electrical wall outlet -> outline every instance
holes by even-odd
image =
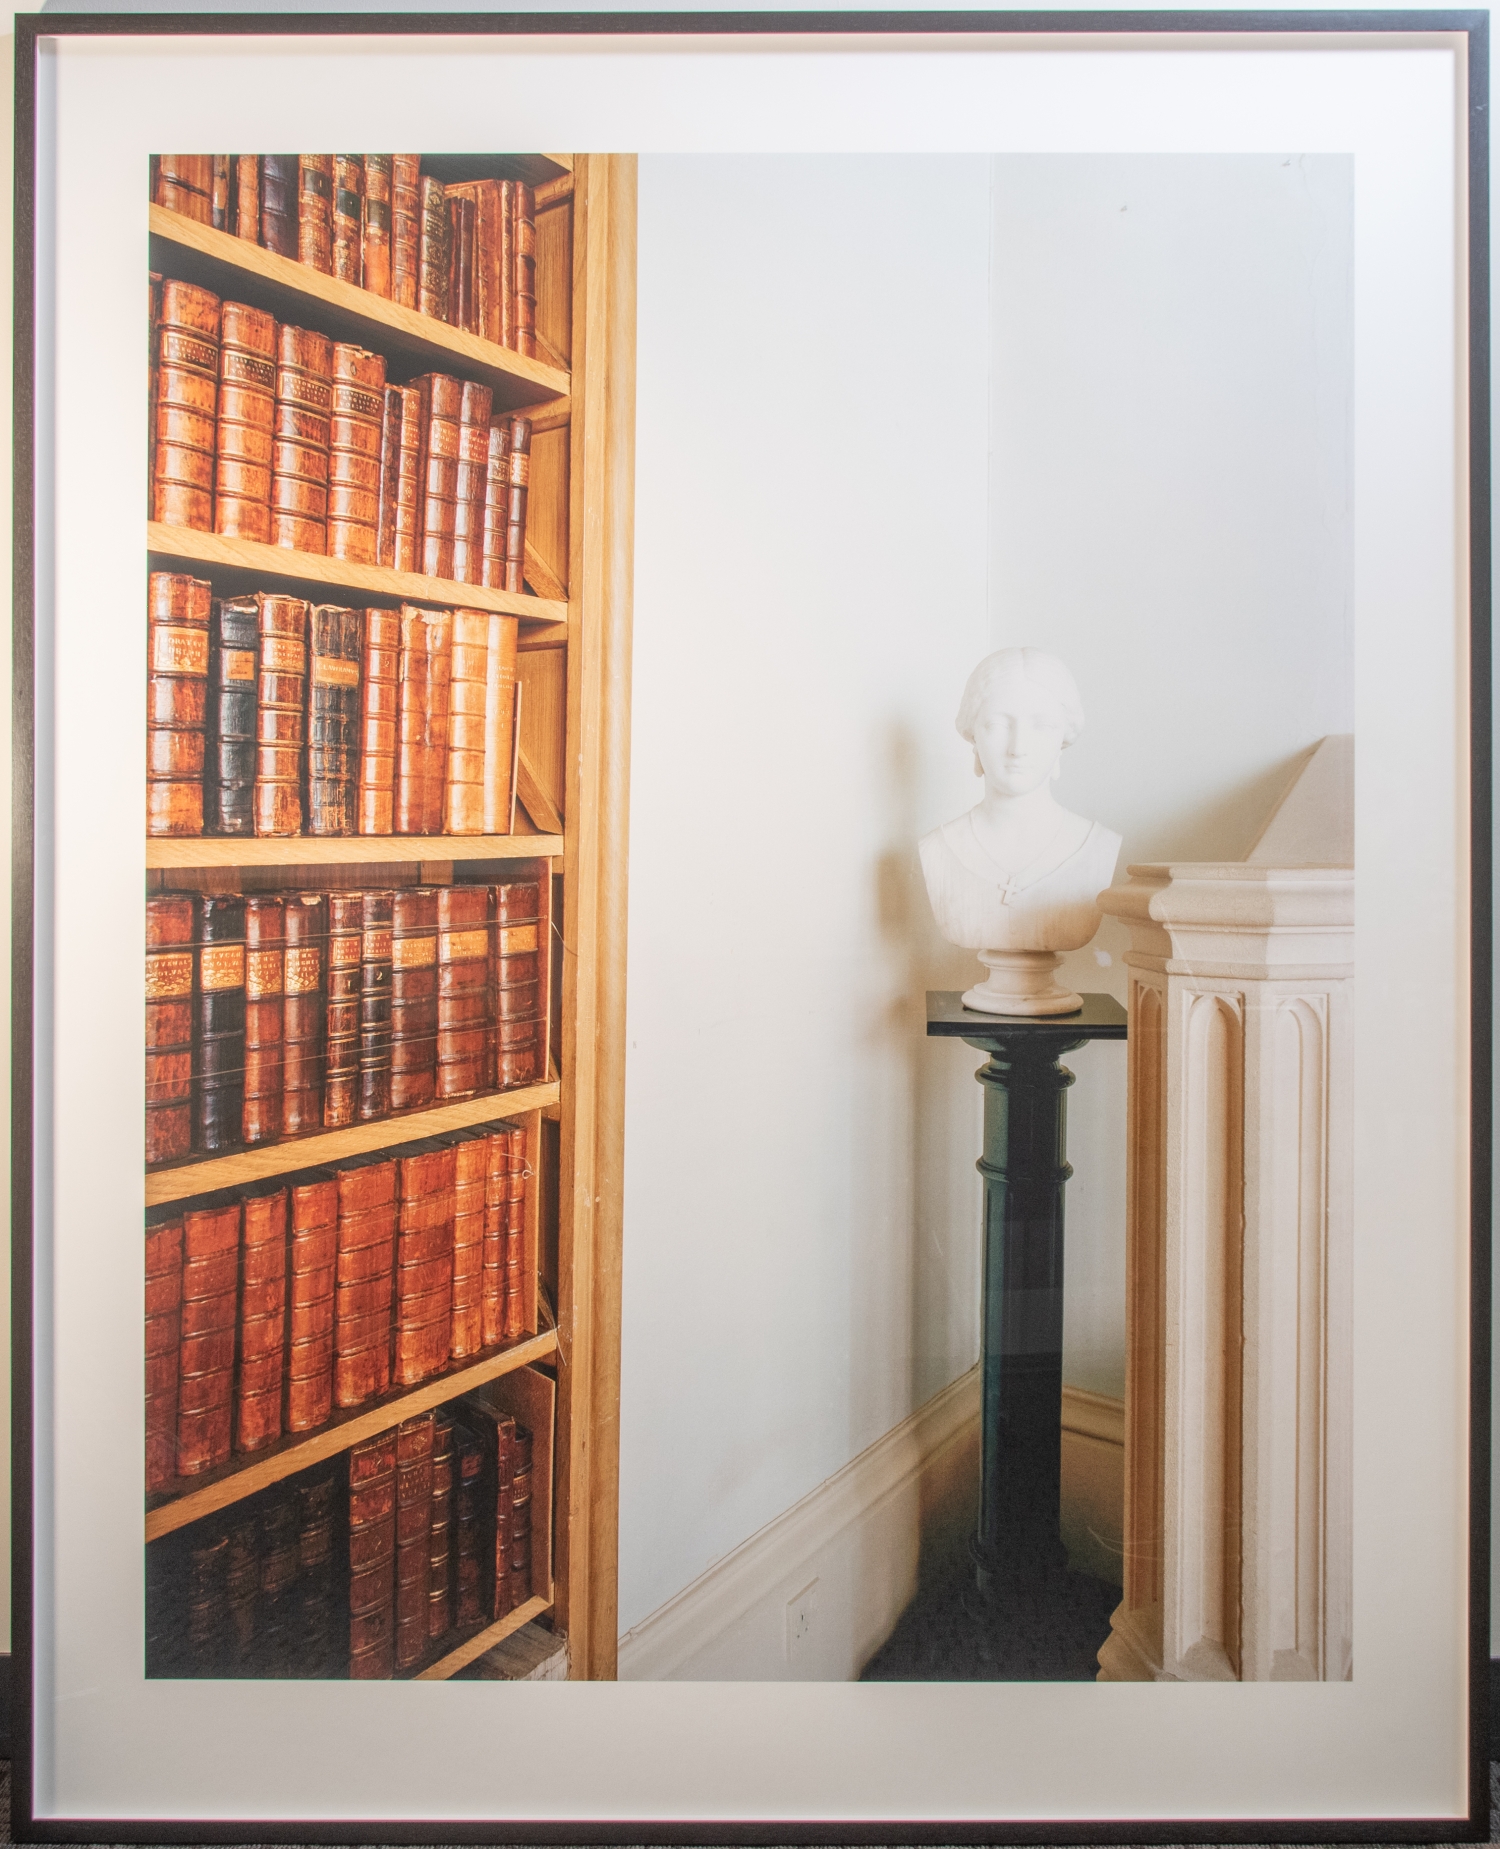
[[[788,1663],[794,1665],[806,1656],[812,1648],[816,1623],[818,1580],[815,1578],[788,1601],[786,1608],[786,1651]]]

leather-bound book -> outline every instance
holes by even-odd
[[[234,836],[253,835],[260,607],[254,597],[220,601],[211,606],[206,721],[206,758],[203,791],[206,828],[212,833]]]
[[[310,663],[308,697],[307,832],[320,836],[351,836],[356,832],[362,614],[358,610],[334,605],[313,605],[309,611]]]
[[[337,892],[327,895],[328,925],[326,976],[327,1001],[325,1051],[324,1128],[350,1126],[357,1119],[360,1040],[359,1028],[363,923],[363,894]]]
[[[157,157],[154,203],[204,224],[212,224],[213,155],[164,154]]]
[[[336,343],[332,349],[333,407],[330,438],[328,517],[328,555],[362,563],[377,563],[380,504],[382,427],[385,384],[384,358],[347,343]]]
[[[509,208],[504,183],[496,180],[480,180],[448,185],[447,192],[450,203],[456,198],[472,202],[474,208],[473,269],[474,310],[472,323],[464,323],[482,337],[497,344],[503,344],[500,303],[501,265],[506,241],[502,230],[502,212]]]
[[[493,1013],[497,1052],[494,1082],[500,1090],[545,1079],[547,1017],[550,997],[549,928],[541,902],[541,887],[535,879],[505,883],[495,888],[494,991]]]
[[[332,273],[333,229],[333,156],[325,154],[299,154],[298,257],[301,262],[323,273]]]
[[[309,1134],[323,1128],[324,1059],[322,1054],[327,1017],[324,976],[327,932],[327,900],[319,893],[287,894],[284,901],[285,958],[283,1122],[283,1135],[294,1136]]]
[[[475,286],[475,207],[472,198],[454,195],[450,190],[447,197],[449,274],[448,281],[448,318],[452,325],[468,332],[477,332]]]
[[[438,889],[438,991],[437,1098],[444,1101],[472,1095],[487,1088],[490,944],[489,889],[478,886],[457,886]]]
[[[511,1549],[509,1564],[510,1569],[512,1608],[523,1603],[532,1596],[534,1589],[532,1570],[532,1527],[533,1441],[531,1431],[517,1424],[515,1435],[514,1464],[512,1480]]]
[[[446,1140],[428,1139],[398,1158],[400,1213],[395,1281],[393,1382],[399,1386],[413,1386],[443,1371],[449,1357],[452,1287],[455,1150]]]
[[[453,668],[450,695],[449,744],[444,817],[445,832],[459,835],[511,833],[515,733],[518,618],[497,613],[459,609],[454,612]]]
[[[253,243],[259,243],[261,227],[260,184],[260,157],[253,155],[240,155],[235,158],[235,211],[233,227],[236,236]]]
[[[284,1080],[283,1037],[284,995],[284,911],[280,897],[257,895],[244,898],[245,942],[245,1026],[243,1142],[251,1146],[281,1135]]]
[[[211,584],[182,574],[151,573],[148,584],[147,834],[151,836],[198,835],[203,831],[203,785]]]
[[[446,776],[452,657],[452,613],[402,605],[398,740],[395,787],[394,826],[396,835],[441,833]]]
[[[484,1447],[479,1437],[465,1425],[454,1424],[455,1469],[454,1536],[455,1623],[463,1628],[483,1621],[483,1529]]]
[[[419,246],[416,306],[420,312],[442,321],[449,321],[449,226],[444,184],[432,176],[423,174],[419,181],[420,207],[420,242]]]
[[[460,424],[463,385],[461,380],[446,374],[428,373],[412,381],[420,394],[419,431],[421,446],[418,461],[417,483],[420,542],[417,568],[427,576],[451,578],[453,574],[453,541],[455,536]]]
[[[376,563],[393,568],[395,556],[395,523],[399,486],[400,436],[402,409],[401,388],[387,385],[382,395],[380,466],[376,535]]]
[[[397,434],[396,477],[393,512],[392,556],[389,562],[398,570],[416,572],[420,564],[420,525],[423,508],[420,496],[424,421],[423,398],[419,389],[409,386],[400,387],[401,409]]]
[[[294,1179],[289,1189],[291,1234],[289,1243],[285,1428],[289,1433],[316,1430],[328,1421],[332,1411],[334,1307],[338,1224],[338,1191],[336,1177],[327,1171],[310,1170]]]
[[[460,401],[458,467],[456,472],[453,563],[452,574],[457,581],[477,585],[482,583],[484,524],[487,484],[492,393],[489,387],[467,381],[463,384]]]
[[[499,344],[514,351],[516,344],[515,267],[515,181],[502,181],[499,214],[499,233],[500,239],[498,292],[499,304]]]
[[[284,1490],[261,1509],[259,1521],[261,1536],[259,1586],[253,1673],[266,1678],[285,1678],[294,1673],[302,1642],[300,1631],[300,1603],[295,1594],[300,1571],[298,1504],[295,1491]]]
[[[261,158],[261,218],[260,242],[268,250],[293,259],[298,257],[299,198],[299,157],[295,155],[266,155]]]
[[[176,1459],[183,1249],[182,1211],[179,1205],[148,1210],[145,1226],[145,1347],[146,1369],[145,1428],[145,1473],[147,1494],[164,1489],[176,1475]]]
[[[481,1336],[485,1348],[504,1340],[507,1285],[507,1247],[508,1201],[512,1180],[512,1134],[521,1136],[521,1165],[524,1169],[524,1131],[513,1132],[505,1127],[490,1133],[486,1139],[486,1180],[484,1236],[481,1278]]]
[[[357,828],[360,835],[389,836],[394,832],[394,802],[400,696],[401,618],[396,611],[368,609],[363,612],[363,628],[357,810]]]
[[[307,693],[307,603],[297,598],[263,594],[258,597],[259,653],[256,772],[254,795],[255,834],[262,837],[293,836],[301,833]]]
[[[271,536],[271,482],[276,370],[276,323],[270,314],[237,302],[223,303],[219,374],[219,403],[216,429],[215,532],[226,537],[240,537],[267,544]]]
[[[261,1540],[257,1516],[237,1508],[229,1528],[226,1573],[228,1652],[225,1670],[231,1676],[248,1676],[254,1673],[253,1655],[261,1572]]]
[[[363,155],[362,283],[365,288],[385,299],[390,299],[392,291],[391,260],[392,157],[388,155]]]
[[[226,155],[213,155],[212,160],[211,211],[209,220],[213,228],[223,231],[230,230],[231,206],[231,165],[233,157]]]
[[[460,1131],[451,1138],[454,1148],[454,1215],[449,1354],[453,1361],[469,1359],[483,1347],[482,1301],[482,1272],[490,1134],[482,1129]]]
[[[515,1598],[511,1570],[513,1480],[515,1467],[516,1422],[512,1416],[491,1405],[482,1394],[471,1394],[461,1401],[465,1422],[480,1439],[483,1455],[480,1514],[482,1559],[481,1592],[484,1619],[488,1624],[506,1615],[520,1600]]]
[[[507,524],[510,488],[509,473],[510,417],[506,415],[492,419],[487,439],[487,463],[482,534],[481,584],[489,588],[503,588],[505,583]]]
[[[334,1502],[337,1479],[332,1473],[297,1485],[298,1622],[301,1639],[297,1654],[300,1675],[308,1679],[325,1679],[334,1673]]]
[[[515,316],[516,334],[515,351],[524,356],[535,357],[536,285],[536,243],[534,190],[518,181],[514,187]]]
[[[403,1422],[397,1429],[395,1661],[398,1668],[412,1668],[425,1653],[428,1635],[430,1576],[430,1532],[434,1474],[434,1414],[430,1411]]]
[[[392,214],[391,253],[392,275],[391,299],[400,305],[415,309],[418,305],[418,277],[420,258],[421,223],[420,156],[396,154],[392,156]]]
[[[397,1433],[390,1430],[351,1447],[348,1458],[349,1679],[389,1679],[394,1671],[395,1559],[397,1472]]]
[[[527,1332],[524,1301],[525,1223],[529,1185],[533,1185],[527,1160],[525,1129],[513,1126],[507,1133],[508,1152],[505,1226],[504,1329],[507,1339]]]
[[[363,284],[362,253],[364,214],[364,176],[363,157],[356,155],[334,155],[333,161],[332,242],[332,273],[336,279],[356,285]]]
[[[427,1634],[430,1641],[443,1637],[452,1627],[454,1619],[453,1594],[453,1541],[455,1482],[454,1422],[447,1413],[439,1409],[434,1417],[432,1498],[430,1508],[428,1542],[428,1599]]]
[[[245,1189],[243,1196],[243,1224],[233,1444],[238,1452],[258,1451],[281,1435],[283,1420],[283,1392],[286,1357],[289,1200],[287,1185],[273,1182]]]
[[[332,342],[322,335],[288,325],[279,325],[272,483],[272,544],[316,554],[326,553],[328,476],[332,393]]]
[[[355,1407],[387,1391],[391,1383],[391,1309],[393,1297],[397,1214],[396,1161],[374,1155],[352,1159],[338,1169],[339,1214],[334,1336],[334,1402],[339,1408]]]
[[[239,1200],[214,1194],[183,1210],[183,1263],[180,1334],[176,1471],[179,1476],[198,1475],[228,1460],[231,1446],[231,1417],[242,1212]]]
[[[370,1121],[385,1116],[391,1110],[391,1013],[393,892],[369,890],[362,895],[362,915],[358,1113],[359,1121]]]
[[[531,424],[529,419],[517,416],[511,419],[508,462],[509,490],[507,504],[505,589],[518,592],[524,590],[526,512],[528,495]]]
[[[200,1536],[195,1528],[188,1546],[188,1568],[185,1600],[186,1612],[186,1646],[190,1675],[217,1675],[225,1645],[228,1618],[226,1581],[229,1549],[228,1533],[205,1524],[206,1531]]]
[[[485,834],[507,834],[513,832],[518,738],[518,703],[517,664],[519,623],[516,617],[489,611],[486,662],[482,829]]]
[[[237,895],[201,895],[196,898],[197,921],[195,955],[195,1026],[193,1056],[194,1149],[211,1155],[238,1146],[241,1136],[244,1082],[245,1017],[245,901]]]
[[[162,278],[159,272],[148,273],[148,330],[147,374],[148,380],[147,484],[147,519],[154,519],[155,497],[155,457],[158,415],[158,376],[159,330]]]
[[[153,517],[159,522],[211,532],[213,525],[214,461],[219,359],[220,298],[204,288],[167,278],[161,284],[157,331]]]
[[[419,887],[400,889],[393,894],[392,933],[391,1050],[391,1110],[402,1111],[425,1107],[434,1101],[436,1076],[437,987],[437,890]]]

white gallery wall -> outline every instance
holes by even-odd
[[[628,1630],[926,1401],[977,1359],[979,1055],[923,1037],[923,991],[967,985],[978,965],[936,938],[914,859],[916,837],[975,801],[979,789],[952,720],[967,671],[991,647],[1051,647],[1075,668],[1090,723],[1065,760],[1060,799],[1124,834],[1122,861],[1239,856],[1307,746],[1353,724],[1349,596],[1352,166],[1340,157],[649,157],[640,168],[639,346],[619,1624]],[[1065,1378],[1112,1395],[1123,1391],[1123,1048],[1072,1054]],[[1117,942],[1069,961],[1073,984],[1123,994]]]

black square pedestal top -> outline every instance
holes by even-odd
[[[1128,1013],[1123,1005],[1107,994],[1084,993],[1081,1008],[1068,1014],[1045,1016],[1008,1016],[983,1013],[963,1006],[961,991],[927,991],[927,1036],[932,1037],[954,1037],[972,1041],[985,1037],[1054,1039],[1076,1043],[1082,1039],[1126,1039]]]

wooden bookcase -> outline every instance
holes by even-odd
[[[396,1391],[250,1456],[240,1456],[177,1492],[149,1499],[147,1543],[487,1382],[534,1391],[517,1371],[539,1361],[557,1374],[551,1466],[552,1590],[418,1666],[416,1679],[445,1678],[543,1611],[568,1638],[573,1678],[615,1675],[621,1174],[634,416],[635,157],[487,156],[482,169],[536,185],[538,359],[526,358],[157,206],[150,207],[151,268],[387,355],[405,375],[443,369],[490,384],[496,409],[526,409],[533,428],[525,594],[486,589],[148,523],[149,568],[205,576],[220,596],[267,588],[326,601],[489,608],[520,615],[521,755],[516,826],[513,836],[277,839],[157,838],[146,841],[147,890],[263,890],[349,880],[447,882],[456,865],[497,878],[515,858],[543,860],[554,873],[554,957],[561,957],[561,1015],[550,1074],[539,1084],[147,1173],[146,1205],[200,1195],[500,1117],[526,1117],[541,1153],[542,1189],[556,1244],[547,1269],[557,1317],[417,1388]]]

